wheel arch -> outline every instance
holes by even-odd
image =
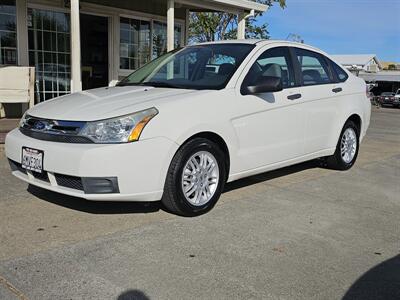
[[[359,137],[360,137],[362,130],[362,120],[359,114],[355,113],[348,117],[346,121],[343,125],[343,127],[346,122],[350,121],[354,122],[357,127],[359,132],[358,131]]]
[[[210,131],[203,131],[194,134],[184,140],[184,141],[181,145],[181,147],[189,141],[195,138],[204,138],[209,140],[213,142],[218,145],[225,155],[226,178],[230,177],[229,176],[230,164],[230,152],[227,144],[223,138],[218,134],[214,132]]]

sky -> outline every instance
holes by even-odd
[[[395,61],[400,62],[400,0],[286,0],[287,6],[284,10],[277,3],[257,19],[257,23],[267,23],[269,33],[272,39],[285,39],[291,33],[300,35],[304,42],[320,49],[330,54],[376,54],[381,61]]]

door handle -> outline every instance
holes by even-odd
[[[332,92],[337,93],[342,92],[342,88],[336,88],[332,89]]]
[[[291,100],[295,100],[300,98],[303,96],[300,94],[295,94],[287,96],[287,99]]]

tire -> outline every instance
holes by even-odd
[[[335,153],[331,156],[328,157],[326,162],[328,167],[329,168],[337,170],[347,170],[351,168],[354,164],[357,158],[359,149],[359,132],[360,130],[356,124],[352,121],[348,120],[345,124],[341,132],[336,148]],[[342,142],[345,142],[346,139],[345,134],[347,134],[347,138],[353,134],[354,142],[343,147],[346,149],[350,149],[349,147],[355,146],[354,152],[350,151],[343,151],[345,152],[342,156]]]
[[[226,174],[225,155],[218,145],[208,139],[202,138],[194,138],[183,145],[176,153],[171,162],[166,179],[163,196],[161,201],[167,210],[178,215],[191,217],[203,214],[212,209],[220,197],[223,190],[226,179]],[[201,159],[204,165],[210,164],[207,167],[201,166]]]

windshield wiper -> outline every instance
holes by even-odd
[[[157,87],[175,88],[183,88],[177,85],[176,85],[161,81],[151,81],[149,82],[142,82],[141,85]]]
[[[136,83],[124,82],[120,82],[116,84],[117,87],[130,86],[141,86],[144,84],[140,83]]]
[[[121,82],[116,85],[117,86],[121,87],[126,86],[149,86],[156,87],[175,88],[183,88],[183,87],[165,82],[161,81],[154,81],[150,82],[143,82],[137,83],[125,82]]]

